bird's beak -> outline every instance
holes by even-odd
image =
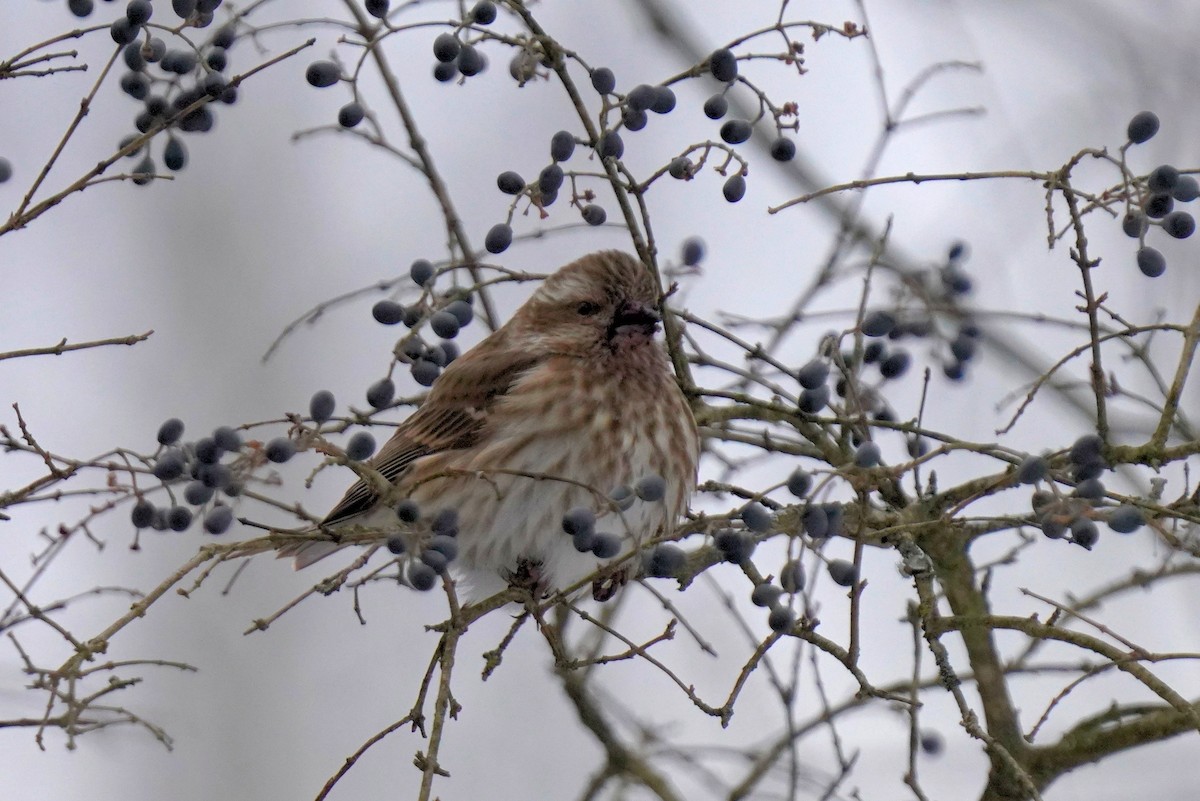
[[[654,307],[635,301],[624,301],[618,307],[611,326],[612,335],[627,333],[641,333],[648,336],[653,335],[658,329],[658,325],[661,319],[660,313]]]

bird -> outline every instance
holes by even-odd
[[[279,556],[291,556],[298,570],[346,546],[337,540],[337,530],[350,526],[366,527],[414,560],[429,529],[401,523],[395,504],[399,497],[425,521],[447,514],[457,521],[452,572],[471,597],[483,598],[519,580],[532,581],[543,593],[568,587],[625,557],[647,539],[671,534],[696,487],[700,441],[693,413],[656,333],[660,330],[662,298],[651,272],[638,258],[617,249],[588,254],[550,274],[508,321],[447,366],[420,407],[405,420],[368,464],[394,487],[380,495],[379,485],[359,478],[317,527],[332,536],[329,540],[306,539],[282,546]],[[616,535],[621,547],[616,555],[580,551],[564,529],[564,515],[584,510],[594,516],[596,530]],[[648,476],[660,476],[661,498],[617,505],[613,488],[627,488]],[[593,596],[602,601],[630,577],[628,568],[610,585],[593,584]]]

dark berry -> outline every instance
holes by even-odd
[[[169,169],[173,171],[177,171],[182,169],[186,166],[188,157],[186,147],[180,138],[173,136],[168,136],[166,145],[164,149],[163,156],[164,165]]]
[[[376,447],[376,443],[373,435],[366,431],[358,431],[349,440],[345,448],[345,453],[347,458],[353,461],[362,461],[368,459],[375,451]]]
[[[424,359],[418,359],[411,365],[411,374],[414,380],[419,384],[426,387],[432,386],[440,374],[441,370],[434,362]]]
[[[587,224],[593,226],[603,225],[607,219],[607,215],[603,207],[593,204],[589,204],[583,208],[581,213],[582,217]]]
[[[615,89],[616,84],[615,77],[611,69],[602,67],[593,70],[590,77],[593,88],[599,93],[603,95],[612,93]]]
[[[341,108],[338,113],[338,123],[343,127],[348,128],[352,128],[361,123],[365,115],[365,111],[362,105],[356,101],[352,101]]]
[[[812,484],[812,477],[808,472],[801,468],[796,468],[790,475],[786,483],[787,490],[794,496],[798,498],[802,498],[806,496],[811,488]]]
[[[132,509],[131,514],[131,522],[137,529],[146,528],[151,526],[157,510],[153,504],[145,500],[139,500]]]
[[[828,565],[828,571],[831,578],[836,584],[846,587],[852,587],[858,580],[858,571],[854,564],[846,560],[834,559]]]
[[[439,310],[432,315],[430,319],[430,327],[436,335],[444,339],[452,339],[459,333],[460,325],[457,317],[445,310]]]
[[[394,325],[399,323],[404,319],[405,313],[405,308],[399,303],[395,301],[386,299],[376,302],[372,308],[372,316],[378,322],[385,325]]]
[[[736,119],[726,121],[721,127],[720,132],[721,138],[727,143],[733,145],[742,143],[748,140],[752,134],[752,126],[748,121]]]
[[[829,525],[828,516],[823,506],[809,504],[805,509],[801,518],[802,525],[806,534],[814,539],[823,539],[829,535]]]
[[[607,131],[601,137],[597,149],[598,154],[603,158],[621,158],[624,152],[624,144],[618,132],[614,131]]]
[[[459,71],[462,75],[470,77],[480,73],[486,68],[486,60],[482,52],[472,45],[464,44],[461,48],[455,62]]]
[[[173,506],[167,512],[167,523],[170,529],[177,532],[181,532],[187,529],[190,525],[194,516],[191,511],[185,507],[181,506]]]
[[[444,574],[449,564],[450,560],[443,551],[427,548],[420,553],[420,562],[428,567],[438,574]]]
[[[390,0],[365,0],[364,6],[367,12],[372,16],[379,19],[385,18],[389,12],[390,4]]]
[[[883,377],[887,379],[893,379],[902,376],[909,368],[911,364],[911,355],[906,351],[898,348],[885,358],[880,365],[880,372]]]
[[[163,423],[160,427],[157,434],[157,441],[163,445],[173,445],[180,439],[184,431],[184,424],[179,418],[170,418]]]
[[[800,411],[810,414],[814,414],[825,408],[829,401],[830,397],[830,391],[828,385],[822,385],[814,389],[806,389],[802,391],[798,400],[798,407]]]
[[[265,450],[265,454],[268,460],[275,463],[284,463],[290,460],[295,453],[295,445],[288,439],[283,437],[273,439],[267,443]]]
[[[196,10],[197,0],[171,0],[172,7],[177,16],[183,19],[189,18]]]
[[[163,481],[169,481],[179,477],[183,474],[186,466],[183,454],[177,449],[173,448],[164,452],[157,460],[153,469],[154,476]]]
[[[716,80],[726,83],[733,81],[738,76],[738,66],[735,54],[727,48],[721,48],[711,54],[709,60],[709,68],[711,73]]]
[[[614,502],[620,511],[626,511],[631,508],[636,499],[634,494],[632,488],[626,485],[622,485],[613,489],[609,494],[609,499]]]
[[[1178,169],[1170,165],[1161,165],[1151,172],[1147,179],[1147,187],[1151,193],[1159,193],[1170,192],[1175,186],[1179,179],[1180,175]]]
[[[485,247],[488,252],[494,254],[498,254],[504,252],[511,244],[513,236],[513,232],[511,226],[505,223],[501,223],[493,226],[488,232],[485,238]]]
[[[386,540],[385,545],[389,552],[395,555],[401,555],[407,551],[407,544],[404,538],[399,535],[393,535]]]
[[[333,393],[328,390],[322,390],[314,393],[308,404],[308,416],[312,417],[313,422],[319,424],[329,420],[334,414],[334,409],[338,408]]]
[[[936,732],[927,730],[920,733],[919,740],[920,747],[922,751],[932,756],[940,754],[944,747],[944,742],[942,736]]]
[[[1200,197],[1200,184],[1195,177],[1188,175],[1181,175],[1171,192],[1173,198],[1180,202],[1190,202]]]
[[[562,527],[564,532],[573,536],[581,532],[594,530],[595,516],[592,510],[585,507],[573,507],[562,517]]]
[[[1019,464],[1015,474],[1019,484],[1034,484],[1044,479],[1047,475],[1048,465],[1045,457],[1034,455],[1026,456]]]
[[[1134,144],[1140,144],[1149,140],[1158,132],[1160,125],[1159,117],[1152,112],[1144,111],[1135,115],[1128,124],[1127,133],[1128,140]]]
[[[552,160],[558,162],[566,161],[570,159],[574,151],[576,143],[573,135],[569,131],[562,130],[555,133],[551,140],[550,152]]]
[[[135,40],[140,30],[140,25],[132,24],[127,17],[119,17],[110,25],[110,34],[113,41],[120,45],[127,45]]]
[[[797,371],[797,380],[804,389],[814,389],[825,384],[829,375],[829,366],[827,362],[821,359],[813,359]]]
[[[199,506],[208,502],[215,493],[216,488],[200,480],[196,480],[188,483],[184,490],[184,499],[190,504],[194,506]]]
[[[667,172],[674,178],[678,180],[683,180],[692,177],[693,173],[693,164],[689,158],[681,156],[673,159],[668,164]]]
[[[1187,212],[1181,211],[1174,211],[1166,216],[1163,221],[1163,229],[1171,236],[1177,239],[1184,239],[1189,237],[1195,232],[1196,224],[1192,215]]]
[[[780,571],[779,578],[780,585],[784,591],[794,594],[803,590],[806,582],[806,577],[803,564],[798,560],[787,561]]]
[[[438,62],[449,63],[454,62],[460,52],[461,46],[459,40],[452,34],[448,32],[443,32],[434,39],[433,46],[433,53]]]
[[[525,187],[525,181],[519,174],[514,171],[504,171],[497,178],[497,185],[500,191],[509,195],[517,195],[521,193]]]
[[[675,93],[669,87],[663,86],[654,87],[654,99],[648,110],[658,114],[666,114],[671,112],[676,107],[677,99]]]
[[[369,404],[375,409],[381,409],[386,407],[393,401],[395,394],[395,384],[390,378],[384,378],[372,384],[368,389],[366,394],[366,398]]]
[[[446,508],[439,510],[434,516],[430,525],[432,533],[454,538],[458,533],[458,513],[456,509],[452,508]]]
[[[209,534],[217,535],[225,533],[230,527],[233,521],[233,511],[231,507],[224,505],[216,505],[209,510],[204,519],[204,528]]]
[[[1166,266],[1165,258],[1159,251],[1151,247],[1144,247],[1138,250],[1136,257],[1137,264],[1141,272],[1148,277],[1154,278],[1160,276],[1165,272]]]
[[[868,440],[860,444],[857,448],[854,454],[854,461],[855,465],[861,468],[869,468],[877,466],[880,462],[881,458],[881,449],[877,443]]]
[[[1070,524],[1071,540],[1072,542],[1090,551],[1098,540],[1099,532],[1097,527],[1094,522],[1086,518],[1078,518]]]
[[[340,69],[337,64],[331,61],[317,61],[310,64],[306,70],[306,81],[314,87],[323,88],[331,86],[338,82],[340,75]]]
[[[229,23],[219,29],[214,36],[212,44],[216,47],[227,49],[233,44],[236,39],[236,23]]]
[[[205,55],[205,62],[209,68],[218,72],[223,72],[228,65],[228,60],[226,51],[222,48],[218,47],[214,47]]]
[[[94,9],[94,4],[93,0],[68,0],[68,8],[71,13],[77,17],[84,18],[90,15]]]
[[[472,20],[479,25],[488,25],[495,21],[497,17],[497,8],[494,2],[490,0],[479,0],[471,10],[470,15]]]
[[[562,185],[564,181],[564,172],[561,166],[557,164],[551,164],[542,170],[539,176],[538,185],[540,190],[543,194],[556,193]]]
[[[769,510],[757,502],[752,502],[745,505],[740,512],[740,517],[748,529],[757,533],[765,533],[771,530],[772,522],[772,516]]]
[[[439,62],[434,66],[433,75],[437,81],[445,83],[455,79],[459,73],[458,68],[455,62]]]
[[[1072,445],[1068,453],[1069,460],[1075,465],[1081,465],[1091,463],[1101,459],[1103,444],[1103,440],[1097,434],[1086,434],[1079,437]]]
[[[1075,497],[1091,500],[1099,500],[1103,498],[1106,492],[1104,485],[1100,479],[1096,478],[1091,478],[1079,481],[1071,495]]]
[[[773,631],[780,632],[784,632],[789,630],[794,626],[796,619],[796,613],[789,607],[780,605],[771,608],[768,617],[768,625]]]
[[[728,202],[735,203],[739,201],[744,197],[746,190],[746,182],[744,177],[739,173],[728,178],[724,184],[722,189],[723,195]]]
[[[431,590],[436,585],[437,579],[437,571],[422,561],[416,561],[411,563],[407,567],[407,579],[409,584],[414,589],[423,592]]]
[[[432,537],[427,547],[430,550],[438,552],[444,556],[448,562],[454,561],[458,554],[459,546],[455,539],[449,536],[439,534]]]
[[[703,105],[704,114],[710,119],[717,120],[723,118],[728,111],[728,102],[724,94],[717,94],[708,98]]]
[[[638,480],[634,485],[634,491],[638,498],[646,502],[657,502],[664,498],[666,490],[666,482],[661,475],[653,474],[649,474]]]
[[[404,499],[397,504],[396,511],[397,516],[401,522],[408,523],[416,523],[420,518],[420,508],[416,501],[409,499]]]
[[[410,279],[418,286],[425,287],[434,276],[436,271],[432,263],[425,259],[416,259],[410,267]]]
[[[474,308],[468,300],[461,299],[457,299],[447,304],[444,310],[453,315],[456,319],[460,327],[464,327],[471,323],[474,317]]]
[[[149,92],[149,81],[142,73],[130,72],[123,75],[120,81],[121,90],[134,99],[140,100],[145,99]]]
[[[219,449],[228,452],[235,452],[239,451],[242,445],[242,438],[235,429],[229,426],[221,426],[213,431],[212,438]]]
[[[775,607],[784,591],[780,587],[768,582],[764,582],[755,586],[751,594],[751,600],[754,605],[765,608]]]
[[[672,578],[677,577],[686,565],[686,552],[677,545],[670,543],[659,543],[650,553],[646,561],[646,571],[649,576],[661,578]]]
[[[597,533],[592,529],[588,529],[579,531],[572,535],[572,544],[576,551],[580,553],[588,553],[592,551],[597,539]]]
[[[705,246],[703,240],[698,237],[689,237],[683,241],[681,248],[681,260],[685,266],[695,267],[703,260],[705,253]]]
[[[1166,193],[1153,194],[1145,203],[1143,207],[1145,215],[1153,219],[1160,219],[1164,217],[1172,211],[1174,206],[1174,201],[1171,195]]]
[[[629,107],[638,111],[645,111],[651,108],[655,99],[655,92],[654,88],[646,84],[640,84],[632,89],[628,94],[626,100]]]
[[[794,157],[796,153],[796,146],[792,139],[785,137],[780,137],[773,142],[770,147],[771,157],[777,161],[784,162],[791,161]]]
[[[595,536],[590,550],[595,557],[603,559],[609,559],[618,555],[621,550],[621,540],[617,535],[605,532],[599,532]]]
[[[881,337],[886,336],[896,327],[896,320],[893,314],[885,310],[873,310],[864,316],[861,326],[862,334],[867,337]]]
[[[756,541],[751,537],[739,531],[727,529],[718,532],[714,538],[714,543],[723,556],[725,561],[736,564],[741,564],[749,559],[756,547]]]
[[[1132,533],[1145,524],[1144,515],[1138,507],[1130,505],[1122,505],[1112,510],[1108,515],[1107,522],[1110,529],[1119,533]]]
[[[636,132],[642,130],[648,124],[648,115],[644,110],[627,107],[622,111],[622,122],[627,130]]]
[[[122,56],[127,67],[132,71],[139,72],[144,69],[146,62],[145,58],[142,52],[142,43],[135,41],[130,43],[123,49]]]

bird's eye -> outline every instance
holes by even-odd
[[[599,312],[601,308],[600,304],[589,301],[582,301],[576,308],[577,313],[582,316],[592,316]]]

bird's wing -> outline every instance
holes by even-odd
[[[425,403],[400,426],[369,464],[391,483],[395,483],[413,462],[424,456],[474,446],[486,429],[492,407],[538,360],[529,354],[486,345],[495,343],[488,341],[477,346],[451,364],[437,381]],[[323,525],[336,524],[373,508],[378,500],[378,494],[371,485],[360,479],[350,489],[323,521]]]

